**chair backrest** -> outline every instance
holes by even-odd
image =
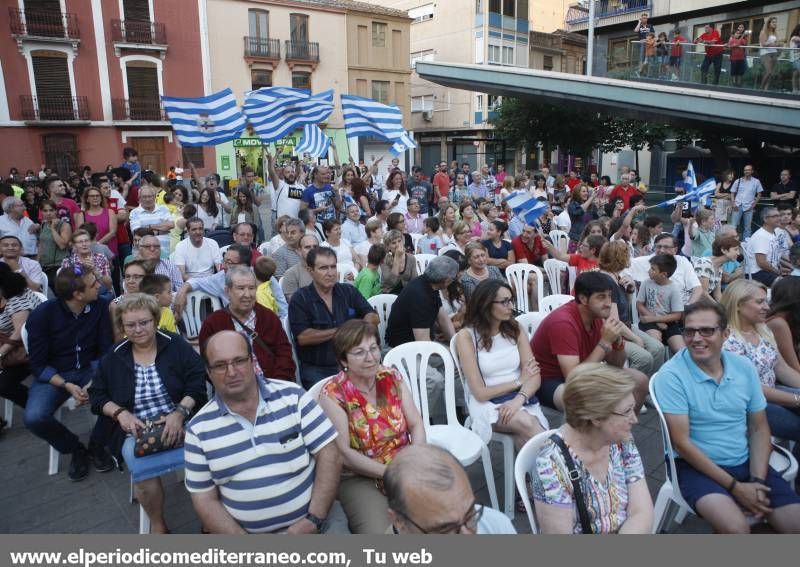
[[[570,295],[560,294],[556,294],[544,297],[539,307],[541,313],[548,313],[564,304],[574,300],[574,297]]]
[[[281,319],[281,323],[284,331],[291,346],[293,360],[296,368],[295,375],[295,380],[298,385],[302,385],[300,374],[300,369],[299,360],[296,353],[296,347],[294,339],[291,330],[289,321],[288,316]]]
[[[517,310],[524,312],[529,312],[529,298],[527,282],[530,274],[536,273],[537,297],[537,304],[538,306],[544,296],[544,284],[542,271],[538,267],[531,264],[521,263],[516,263],[509,266],[505,269],[505,274],[508,281],[514,290]]]
[[[634,329],[638,328],[639,321],[639,317],[638,310],[636,304],[636,299],[637,295],[635,291],[627,295],[631,309],[631,314],[632,328]]]
[[[222,308],[221,301],[216,297],[205,293],[201,291],[193,291],[187,294],[186,305],[183,311],[182,318],[188,339],[198,338],[203,319],[206,315],[214,311]],[[208,307],[204,306],[207,302]]]
[[[21,329],[21,335],[20,339],[26,352],[29,352],[28,347],[28,333],[26,325],[26,323],[23,323],[23,325]]]
[[[330,376],[319,381],[314,384],[308,391],[309,394],[314,401],[317,402],[319,401],[323,388],[327,382],[331,380],[335,376]]]
[[[48,300],[47,294],[40,292],[33,291],[35,292],[31,292],[40,299],[40,301],[44,302]],[[42,288],[45,289],[47,288]]]
[[[745,277],[749,279],[751,278],[751,274],[756,266],[756,262],[755,255],[750,244],[749,240],[740,242],[740,246],[744,260],[743,263],[744,267]]]
[[[411,233],[410,235],[415,255],[416,253],[418,241],[424,237],[424,234],[420,233]]]
[[[516,320],[528,335],[529,339],[532,339],[535,332],[548,313],[540,312],[528,312],[516,317]]]
[[[430,426],[430,404],[426,382],[427,378],[427,371],[431,356],[437,355],[443,360],[444,366],[445,390],[445,406],[448,425],[460,425],[457,418],[455,404],[454,373],[454,360],[446,348],[438,343],[427,341],[416,341],[404,344],[394,348],[387,353],[383,362],[384,366],[396,368],[404,378],[412,393],[414,401],[422,416],[427,431]]]
[[[551,230],[548,235],[548,237],[556,248],[557,248],[563,253],[567,253],[568,249],[569,241],[569,237],[566,231],[559,230]]]
[[[550,283],[551,293],[556,294],[561,294],[561,282],[562,272],[566,271],[568,266],[567,263],[560,260],[550,258],[552,259],[546,259],[543,264],[544,269]],[[538,309],[541,311],[541,304]]]
[[[652,403],[658,415],[664,450],[666,458],[667,476],[673,486],[673,491],[675,502],[684,503],[677,480],[677,474],[674,456],[674,452],[669,435],[667,423],[656,394],[656,384],[660,378],[660,374],[656,373],[651,378],[649,385],[649,392]]]
[[[436,256],[432,254],[415,254],[415,258],[417,269],[417,275],[423,275],[428,264],[432,259],[436,258]]]
[[[378,294],[368,299],[368,303],[375,309],[379,317],[379,325],[380,341],[382,349],[385,345],[385,334],[393,303],[397,300],[397,296],[393,294]]]
[[[539,433],[526,442],[524,446],[518,451],[514,465],[514,475],[518,493],[522,499],[531,529],[532,534],[538,534],[539,532],[535,516],[533,504],[529,497],[527,477],[535,473],[536,463],[540,450],[547,440],[556,430],[552,429]]]
[[[352,263],[338,263],[337,265],[338,283],[352,283],[358,275],[358,271]],[[352,274],[353,280],[348,280],[347,276]]]
[[[468,406],[471,395],[466,378],[461,367],[459,356],[456,345],[457,341],[457,334],[452,337],[449,345],[449,349],[454,363],[455,369],[461,381],[465,400]]]

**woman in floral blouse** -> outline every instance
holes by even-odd
[[[653,519],[653,505],[646,482],[641,458],[632,437],[631,428],[637,421],[632,382],[617,371],[601,363],[585,363],[576,367],[567,377],[563,395],[566,423],[553,435],[563,441],[575,465],[592,533],[650,533]],[[569,471],[561,449],[551,437],[542,447],[531,475],[537,522],[541,533],[573,534],[583,532]]]
[[[342,455],[344,466],[338,497],[346,514],[351,532],[358,534],[385,534],[391,525],[388,516],[388,503],[383,491],[382,481],[386,466],[402,448],[411,443],[426,443],[423,421],[415,405],[410,391],[397,371],[382,366],[379,331],[377,327],[361,320],[350,320],[340,327],[334,337],[334,351],[342,369],[337,375],[329,379],[323,388],[319,402],[339,434],[336,441]]]
[[[765,323],[769,310],[766,286],[754,280],[737,280],[728,286],[722,296],[721,303],[728,315],[730,333],[722,346],[725,350],[744,356],[753,364],[761,381],[763,391],[767,401],[766,413],[771,434],[781,439],[800,441],[800,373],[788,365],[778,350],[773,333]],[[800,454],[800,444],[796,444],[795,449],[796,454]]]
[[[111,276],[111,269],[109,261],[103,254],[92,251],[92,241],[88,232],[84,229],[78,229],[73,232],[71,237],[72,249],[72,254],[62,261],[61,268],[74,268],[82,266],[92,268],[99,278],[102,287],[101,294],[109,294],[113,299],[113,286]]]

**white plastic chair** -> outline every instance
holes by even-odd
[[[569,245],[569,237],[566,231],[558,230],[551,230],[548,235],[548,237],[555,247],[563,253],[567,253]]]
[[[204,316],[223,307],[222,306],[220,299],[200,291],[193,291],[187,294],[186,305],[183,311],[182,318],[185,327],[187,339],[194,339],[198,337]],[[206,301],[210,303],[210,310],[203,312],[203,305]]]
[[[490,442],[502,443],[503,449],[504,473],[504,512],[512,521],[515,515],[514,504],[515,497],[512,472],[513,468],[515,449],[513,436],[509,434],[500,432],[492,431]],[[450,343],[450,351],[461,381],[466,401],[471,397],[468,385],[461,368],[456,345],[456,336],[453,336]],[[465,426],[469,428],[471,421],[471,417],[468,417]]]
[[[540,268],[534,265],[525,263],[516,263],[509,266],[505,269],[505,274],[508,281],[514,290],[516,302],[516,309],[524,313],[530,311],[529,304],[528,280],[531,273],[536,273],[537,299],[537,306],[540,304],[544,296],[544,285],[543,274]]]
[[[417,275],[423,275],[428,264],[432,259],[436,258],[436,256],[432,254],[415,254],[415,258],[417,269]]]
[[[331,376],[321,380],[317,382],[309,389],[308,388],[308,393],[315,402],[318,402],[322,394],[322,390],[326,383],[331,380],[335,376]]]
[[[419,242],[424,236],[424,234],[420,233],[410,233],[410,238],[411,236],[412,243],[414,250],[414,254],[416,254],[418,241]]]
[[[379,317],[379,322],[380,344],[381,348],[385,348],[385,334],[393,303],[397,300],[397,296],[393,294],[378,294],[368,299],[368,303],[375,309]]]
[[[636,299],[637,295],[636,292],[631,292],[633,293],[628,294],[628,298],[631,309],[631,325],[634,330],[638,328],[639,322],[639,317],[638,310],[636,304]]]
[[[535,474],[536,462],[539,453],[543,445],[556,430],[552,429],[538,434],[526,442],[526,444],[519,450],[514,463],[514,475],[517,491],[520,495],[526,511],[532,534],[538,534],[539,532],[535,516],[533,504],[529,497],[527,476]]]
[[[575,299],[572,295],[558,294],[544,297],[540,305],[540,313],[548,313],[565,304]]]
[[[743,262],[745,278],[752,279],[752,272],[755,271],[756,265],[756,259],[749,240],[740,242],[741,251],[744,259]]]
[[[515,318],[522,328],[527,332],[529,339],[532,339],[535,332],[548,313],[538,312],[529,312],[519,315]]]
[[[353,283],[355,279],[358,275],[358,271],[352,263],[338,263],[337,265],[338,283]],[[348,275],[352,275],[353,279],[348,281],[347,277]]]
[[[659,417],[666,460],[666,478],[659,490],[654,507],[654,520],[652,532],[656,534],[668,530],[673,520],[680,525],[688,513],[695,513],[682,496],[677,479],[677,474],[673,449],[666,420],[657,398],[655,388],[660,376],[657,372],[650,380],[649,389],[650,397]],[[769,465],[777,471],[789,484],[793,483],[798,471],[798,464],[790,452],[779,446],[773,444],[773,450],[769,459]],[[672,510],[677,506],[673,517]]]
[[[544,269],[550,283],[551,294],[560,294],[562,285],[561,282],[562,272],[566,271],[568,267],[567,263],[557,259],[550,258],[545,260],[543,264]],[[541,311],[541,304],[538,309]]]
[[[300,374],[300,369],[299,360],[296,353],[296,345],[291,330],[288,317],[286,317],[281,319],[281,323],[284,331],[291,346],[292,355],[296,370],[295,371],[295,380],[298,385],[302,385]]]
[[[14,409],[14,405],[12,401],[7,399],[3,399],[3,419],[6,421],[9,428],[13,426]],[[43,293],[33,291],[32,293],[38,297],[43,302],[48,300],[47,296]],[[22,333],[25,333],[25,337],[23,341],[25,349],[27,353],[27,332],[23,325]],[[42,289],[47,289],[46,285]]]
[[[398,369],[412,392],[413,398],[422,416],[428,442],[447,450],[465,467],[481,458],[492,507],[498,509],[498,502],[489,450],[478,435],[460,424],[456,414],[453,358],[445,347],[437,343],[426,341],[417,341],[404,344],[394,348],[384,357],[384,366]],[[430,416],[426,373],[431,355],[438,355],[444,362],[446,424],[433,425],[430,421]]]

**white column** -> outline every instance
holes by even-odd
[[[104,28],[103,16],[101,0],[91,0],[93,26],[95,41],[95,51],[97,55],[97,59],[103,118],[104,123],[112,121],[112,105],[109,80],[108,64]]]

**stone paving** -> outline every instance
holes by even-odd
[[[66,473],[70,457],[61,457],[59,474],[48,476],[48,446],[23,428],[21,411],[16,407],[13,426],[0,433],[0,533],[138,533],[139,506],[130,502],[130,476],[116,471],[103,474],[92,471],[87,479],[76,484],[68,480]],[[656,412],[651,409],[634,428],[634,436],[644,462],[648,485],[654,498],[664,479],[663,453],[661,437]],[[166,521],[173,533],[200,533],[200,524],[193,510],[189,496],[176,474],[164,477],[166,500]],[[86,441],[92,421],[88,408],[83,407],[71,412],[65,412],[64,422]],[[469,467],[468,472],[479,501],[488,504],[489,500],[482,468],[479,462]],[[503,491],[503,466],[502,451],[498,444],[492,444],[492,457],[498,494],[502,507]],[[690,515],[678,529],[678,533],[710,533],[708,524]],[[514,523],[520,533],[531,533],[525,513],[517,513]],[[346,525],[343,519],[332,522],[331,532],[346,533]],[[552,427],[560,425],[560,414],[545,410]]]

